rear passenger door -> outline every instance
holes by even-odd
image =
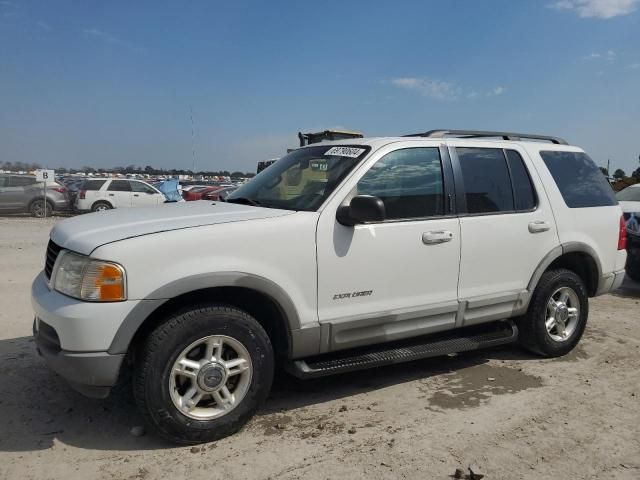
[[[559,243],[553,215],[543,187],[535,173],[533,166],[525,151],[516,145],[507,143],[479,142],[476,147],[467,140],[463,143],[449,142],[456,183],[456,199],[460,220],[462,242],[460,272],[458,292],[464,314],[458,318],[458,326],[509,317],[521,304],[521,299],[536,268],[544,257]]]
[[[112,203],[115,208],[123,208],[132,206],[132,191],[130,183],[128,180],[112,180],[108,186],[106,192],[108,200]]]

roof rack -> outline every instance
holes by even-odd
[[[526,139],[548,141],[554,144],[568,145],[567,141],[561,138],[551,136],[517,133],[493,131],[459,130],[431,130],[423,133],[404,135],[406,137],[417,137],[440,138],[444,138],[450,136],[454,137],[475,138],[487,138],[496,137],[511,141],[517,141],[522,139]]]

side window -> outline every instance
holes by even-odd
[[[588,155],[581,152],[541,151],[540,154],[556,183],[567,206],[571,208],[578,208],[617,205],[617,201],[612,189],[602,173]]]
[[[81,184],[80,189],[90,191],[95,191],[100,190],[106,181],[107,180],[86,180]]]
[[[504,154],[501,149],[485,148],[455,148],[460,162],[466,195],[467,211],[472,214],[514,211],[514,200],[509,172]]]
[[[357,195],[372,195],[381,199],[385,205],[387,219],[399,219],[420,218],[444,214],[444,198],[442,166],[438,148],[428,148],[410,148],[397,150],[386,155],[382,158],[362,177],[357,186]]]
[[[3,176],[0,176],[0,187],[3,187],[8,186],[8,178]]]
[[[513,186],[515,210],[520,211],[524,211],[533,210],[536,206],[536,197],[532,181],[521,156],[516,150],[505,150],[511,176]]]
[[[157,193],[154,189],[147,185],[143,183],[135,181],[133,181],[129,183],[131,183],[131,187],[133,192],[146,193]]]
[[[36,181],[35,177],[17,176],[9,177],[9,186],[16,187],[20,187],[32,185],[36,185]]]
[[[131,192],[131,186],[129,181],[127,180],[113,180],[108,187],[107,190],[110,191]]]

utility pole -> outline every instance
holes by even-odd
[[[192,150],[192,172],[195,177],[196,169],[196,161],[195,138],[195,131],[194,127],[193,110],[191,105],[190,108],[190,112],[191,128]]]

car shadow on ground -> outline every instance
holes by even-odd
[[[50,371],[36,352],[33,341],[29,336],[0,341],[0,383],[4,386],[0,393],[0,431],[11,433],[0,437],[0,451],[15,452],[45,450],[58,443],[81,448],[101,450],[153,450],[175,447],[150,434],[136,438],[130,432],[132,427],[142,425],[143,421],[135,406],[130,385],[120,385],[113,390],[109,398],[102,400],[87,399],[74,391],[59,377]],[[280,371],[276,375],[271,395],[257,416],[257,422],[262,417],[322,403],[430,377],[452,373],[486,364],[490,359],[525,360],[538,358],[515,347],[506,346],[447,357],[440,357],[311,380],[300,380]]]
[[[630,278],[626,276],[620,288],[613,292],[612,291],[612,295],[619,297],[628,298],[640,298],[640,283],[630,279]]]

